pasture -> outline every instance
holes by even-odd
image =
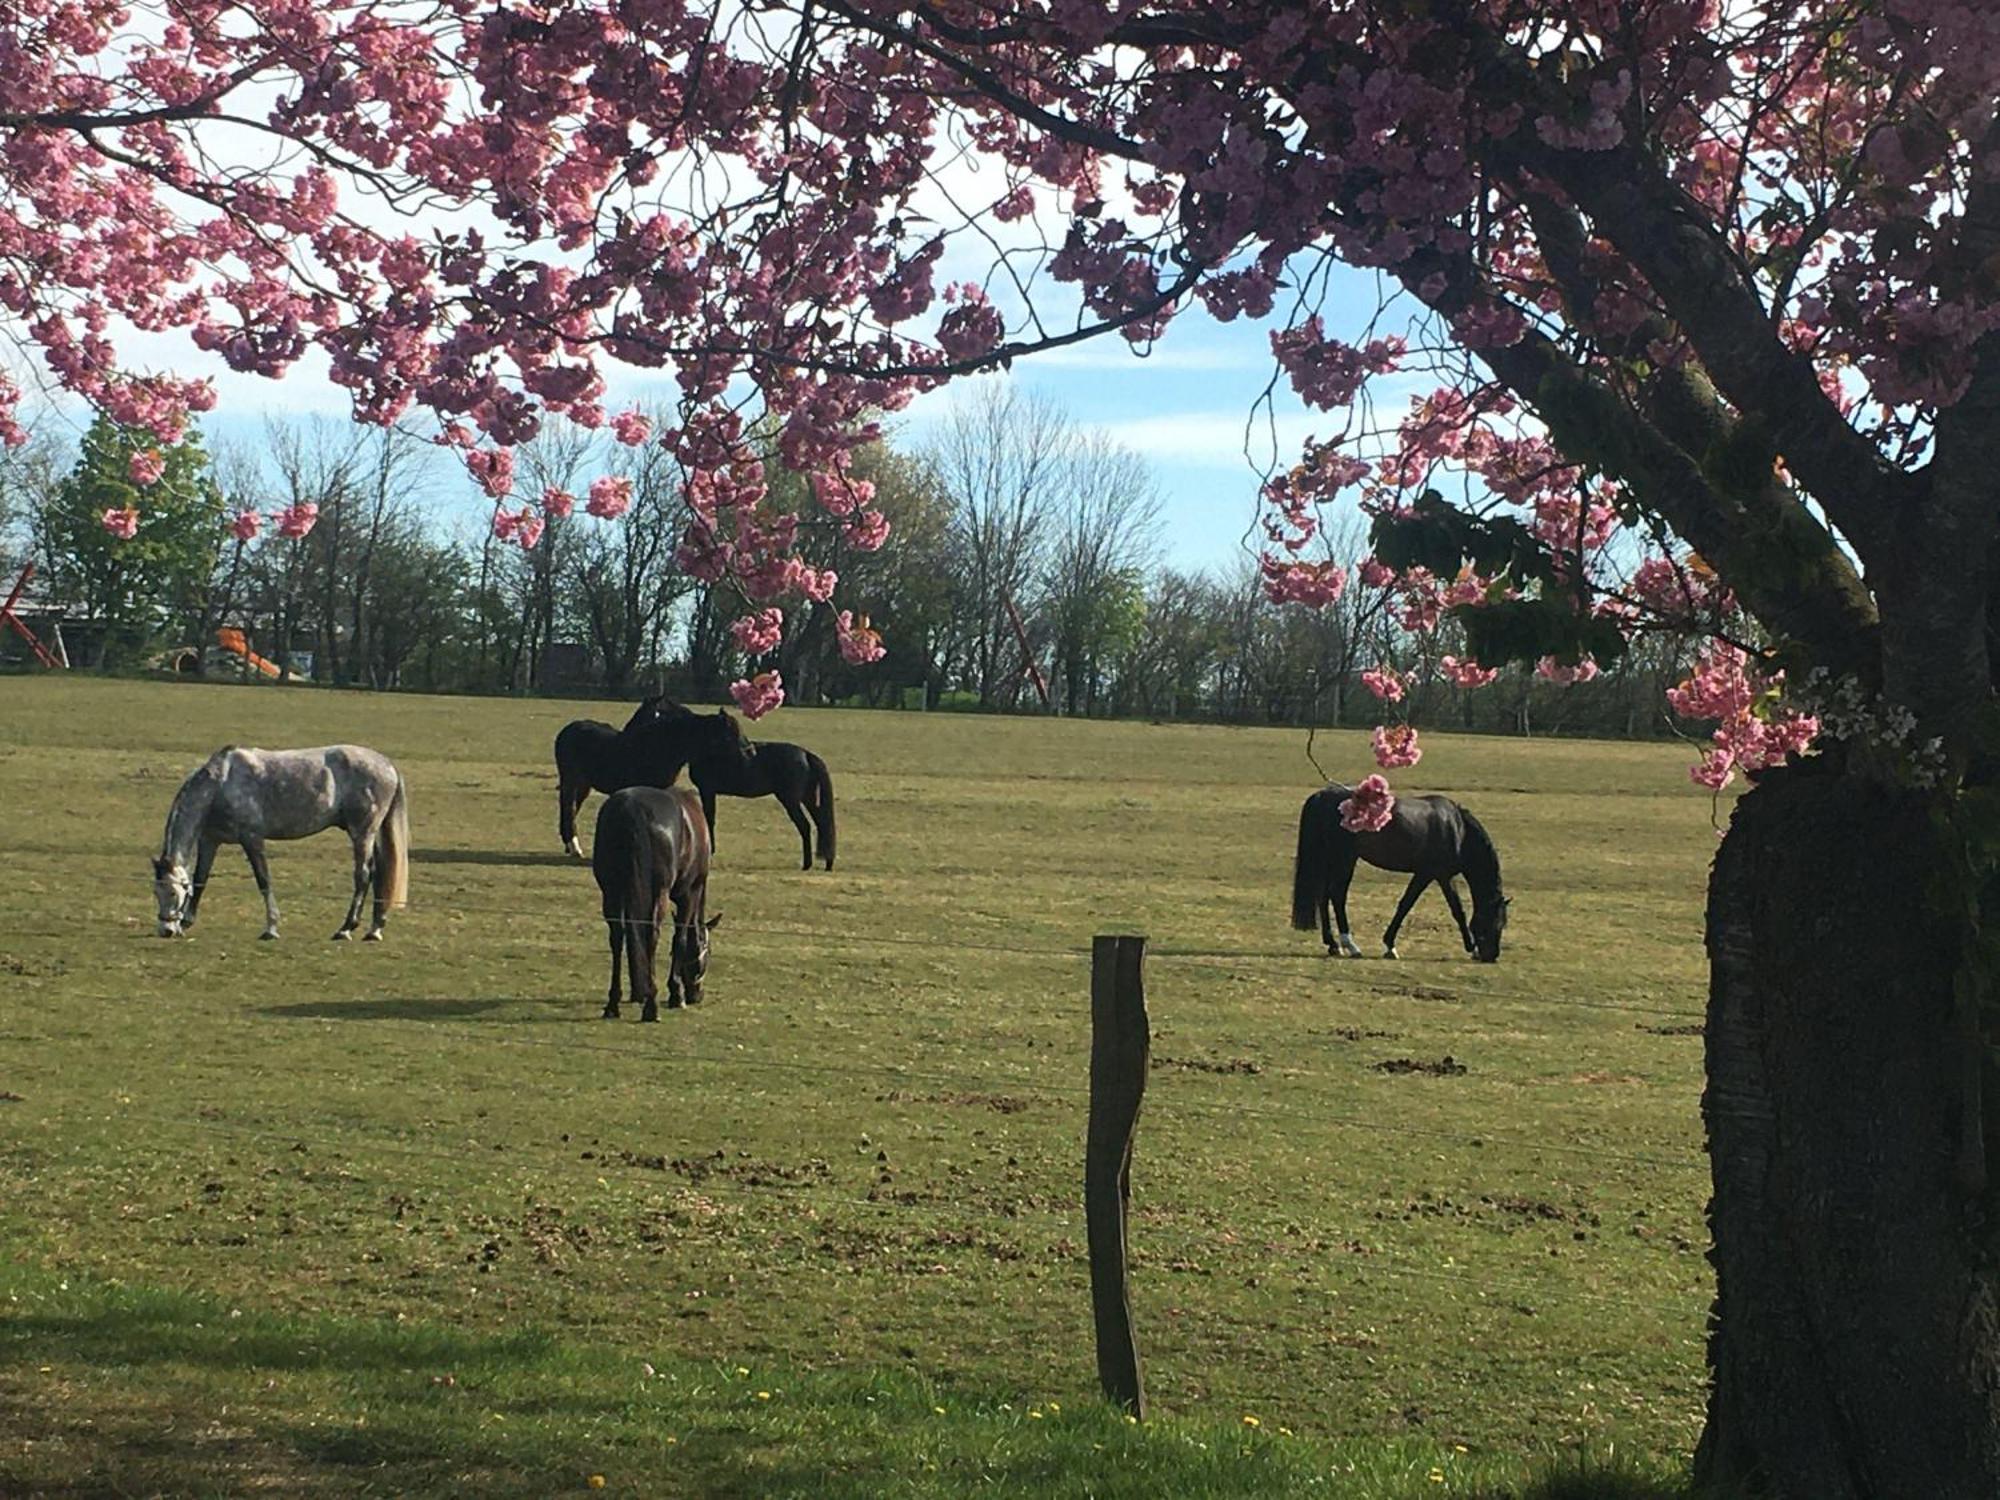
[[[0,1244],[0,1491],[556,1494],[603,1472],[611,1492],[706,1495],[1013,1493],[1493,1493],[1527,1451],[1632,1449],[1676,1461],[1699,1432],[1708,1279],[1700,1125],[1701,895],[1715,834],[1680,747],[1433,737],[1398,791],[1446,790],[1475,810],[1499,843],[1513,913],[1499,965],[1471,963],[1434,891],[1404,927],[1400,960],[1329,961],[1285,920],[1297,810],[1318,783],[1301,732],[823,711],[780,713],[751,732],[810,745],[833,767],[840,866],[801,874],[796,834],[773,802],[722,801],[709,910],[722,912],[704,1006],[653,1025],[601,1022],[606,950],[588,866],[561,854],[550,740],[571,717],[625,718],[624,707],[47,678],[0,678]],[[341,835],[270,847],[283,939],[259,944],[262,908],[240,850],[224,849],[192,938],[157,939],[148,866],[179,780],[221,743],[287,746],[368,743],[398,762],[411,789],[412,895],[379,945],[329,943],[350,889]],[[1129,1430],[1096,1405],[1080,1191],[1093,933],[1146,933],[1154,1064],[1134,1165],[1134,1300],[1157,1425]],[[1349,905],[1371,956],[1403,880],[1363,869]],[[1320,735],[1317,757],[1336,776],[1372,767],[1362,735]]]

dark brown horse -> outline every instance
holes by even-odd
[[[1509,903],[1502,890],[1499,859],[1491,838],[1473,815],[1450,798],[1435,795],[1397,798],[1387,825],[1374,832],[1352,833],[1342,826],[1339,813],[1352,788],[1335,782],[1308,798],[1301,811],[1293,885],[1292,926],[1307,932],[1318,926],[1329,954],[1361,955],[1349,925],[1345,902],[1357,860],[1412,877],[1383,936],[1384,957],[1397,958],[1396,935],[1423,890],[1435,881],[1442,890],[1467,951],[1482,962],[1494,962],[1499,956]],[[1469,923],[1452,879],[1465,877],[1474,905]],[[1329,905],[1338,920],[1338,932],[1329,921]]]
[[[709,855],[705,824],[694,796],[682,788],[631,787],[612,794],[598,813],[592,856],[593,872],[601,892],[611,959],[609,994],[602,1016],[616,1020],[621,1010],[620,957],[622,951],[633,997],[641,1003],[641,1021],[658,1020],[656,961],[661,928],[671,919],[673,933],[667,981],[667,1009],[700,1003],[709,954],[709,931],[719,919],[704,914]]]
[[[744,742],[742,753],[700,753],[689,762],[689,777],[699,791],[711,843],[714,848],[717,796],[749,798],[775,796],[798,831],[802,844],[802,869],[810,870],[814,857],[814,832],[818,835],[818,854],[827,870],[832,870],[836,852],[836,825],[830,773],[824,761],[813,752],[787,742]],[[680,722],[691,716],[690,710],[663,696],[645,700],[627,727],[646,721]]]
[[[831,776],[823,759],[799,745],[783,742],[752,742],[743,756],[715,755],[697,756],[689,765],[689,775],[698,790],[713,845],[717,796],[748,797],[776,796],[798,831],[802,845],[802,869],[810,870],[814,856],[814,830],[818,835],[818,854],[827,870],[832,870],[836,852],[836,827]]]
[[[672,784],[691,760],[701,755],[722,766],[743,755],[745,745],[739,724],[724,709],[705,716],[663,699],[647,699],[621,730],[596,720],[571,721],[556,736],[554,749],[559,782],[559,834],[566,851],[580,858],[584,854],[576,839],[576,815],[593,790],[609,794],[632,786],[665,787]],[[666,714],[658,709],[663,703],[674,711]]]

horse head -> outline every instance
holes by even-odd
[[[153,860],[154,887],[158,919],[158,935],[166,939],[179,935],[185,926],[185,914],[193,889],[192,878],[186,869],[168,858],[163,857]]]
[[[1477,901],[1469,925],[1473,940],[1473,955],[1479,962],[1496,962],[1501,952],[1502,935],[1506,926],[1510,900],[1497,893],[1491,901],[1481,902]]]
[[[663,692],[643,698],[624,727],[627,731],[658,723],[682,721],[696,717],[692,711]]]
[[[710,934],[722,918],[718,911],[704,920],[693,923],[688,930],[692,940],[684,944],[679,955],[679,975],[683,988],[692,996],[698,998],[710,959]]]

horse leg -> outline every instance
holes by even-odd
[[[379,823],[371,843],[371,854],[369,865],[371,876],[372,906],[370,923],[363,940],[367,942],[383,942],[391,874],[388,858],[387,842],[382,836]]]
[[[199,845],[190,894],[181,924],[183,933],[194,925],[205,886],[209,878],[219,845],[216,841],[204,838]]]
[[[628,893],[621,923],[624,935],[626,962],[632,997],[641,1003],[641,1021],[657,1022],[657,977],[652,960],[657,937],[656,925],[634,914],[644,909],[632,896],[638,893]]]
[[[354,930],[358,927],[372,872],[372,846],[374,841],[364,829],[351,834],[354,866],[354,886],[349,908],[343,923],[333,936],[336,941],[349,939]]]
[[[1447,876],[1440,879],[1439,885],[1460,932],[1465,949],[1469,953],[1474,951],[1474,943],[1461,900],[1451,877]]]
[[[576,816],[589,795],[591,789],[588,779],[577,780],[564,773],[559,782],[559,835],[565,851],[575,858],[583,858],[583,852],[576,835]]]
[[[802,840],[802,869],[810,871],[813,859],[812,838],[812,826],[798,798],[788,792],[778,792],[778,799],[792,821]]]
[[[268,865],[262,840],[252,837],[243,840],[243,847],[265,905],[266,913],[266,925],[260,936],[260,940],[275,940],[278,936],[279,912],[272,893]]]
[[[642,1008],[642,1020],[658,1021],[658,996],[660,986],[658,952],[662,927],[666,924],[666,899],[661,891],[649,903],[649,920],[643,930],[648,969],[647,990]],[[677,974],[673,965],[673,957],[678,944],[670,937],[669,944],[669,962],[666,979],[666,1006],[669,1010],[680,1008],[682,1001]]]
[[[1347,957],[1361,957],[1361,952],[1353,937],[1346,907],[1346,900],[1355,867],[1354,851],[1350,850],[1335,854],[1327,885],[1327,897],[1333,907],[1337,921],[1338,937],[1338,951]],[[1334,941],[1329,937],[1328,946],[1330,954],[1335,951]]]
[[[1413,876],[1397,907],[1383,938],[1383,957],[1393,959],[1399,957],[1395,944],[1400,927],[1422,893],[1435,877],[1420,873]]]
[[[700,1005],[702,998],[701,979],[692,973],[695,955],[699,952],[697,925],[702,919],[702,906],[691,897],[677,897],[675,903],[674,964],[685,1006]]]
[[[602,1014],[603,1019],[618,1019],[621,1005],[620,958],[624,937],[621,921],[615,915],[607,914],[606,919],[610,956],[610,977],[608,998]]]
[[[705,823],[709,838],[711,857],[715,849],[716,808],[717,801],[715,792],[704,787],[700,789],[700,799]]]

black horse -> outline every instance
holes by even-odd
[[[1499,858],[1490,836],[1471,813],[1447,797],[1432,795],[1396,799],[1389,823],[1376,832],[1352,833],[1342,826],[1339,811],[1353,789],[1335,782],[1308,798],[1301,811],[1293,884],[1292,927],[1306,931],[1319,927],[1328,952],[1361,956],[1350,930],[1345,902],[1357,858],[1385,870],[1411,873],[1412,878],[1383,937],[1384,957],[1397,958],[1396,935],[1426,886],[1439,884],[1468,952],[1483,963],[1498,960],[1509,903],[1502,890]],[[1452,879],[1463,874],[1474,904],[1470,924]],[[1338,918],[1338,935],[1329,920],[1328,906]]]
[[[814,831],[818,836],[818,854],[827,870],[832,870],[836,852],[836,828],[833,792],[829,771],[823,759],[795,743],[745,741],[742,754],[715,752],[696,755],[689,763],[689,775],[699,792],[712,847],[715,835],[715,808],[717,796],[750,798],[776,796],[796,828],[802,840],[802,869],[811,869],[814,857]],[[630,723],[637,725],[643,720],[679,722],[691,716],[691,711],[663,696],[646,699]]]
[[[583,856],[576,838],[576,815],[592,790],[609,794],[632,786],[665,787],[672,784],[691,760],[702,756],[721,766],[744,754],[746,746],[739,724],[724,709],[704,716],[663,699],[648,699],[621,730],[596,720],[571,721],[557,734],[554,746],[559,783],[559,833],[565,849],[574,856]],[[676,711],[670,714],[658,711],[663,702]]]
[[[784,742],[753,742],[743,756],[713,755],[695,757],[688,772],[698,791],[713,843],[717,795],[747,798],[776,796],[798,831],[802,845],[802,869],[810,870],[814,861],[814,829],[818,833],[818,854],[827,870],[832,870],[836,852],[836,825],[830,772],[822,758],[798,745]]]
[[[600,888],[611,957],[610,986],[603,1017],[617,1020],[620,1010],[620,956],[623,952],[633,997],[641,1003],[641,1021],[652,1022],[658,1019],[656,961],[661,928],[671,919],[673,935],[667,981],[667,1008],[699,1004],[709,953],[709,932],[719,919],[704,915],[709,853],[705,827],[693,795],[684,789],[635,786],[611,794],[598,815],[592,855],[593,872]]]

